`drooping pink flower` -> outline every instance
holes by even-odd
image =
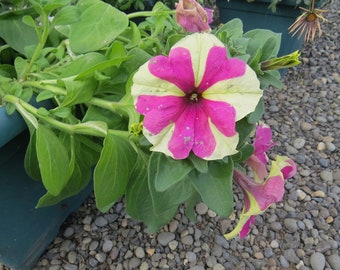
[[[271,147],[275,145],[272,141],[272,132],[269,126],[260,123],[257,127],[253,144],[254,148],[254,152],[252,156],[250,156],[246,162],[251,168],[254,175],[254,179],[235,169],[234,171],[233,177],[242,189],[244,193],[244,206],[240,216],[240,220],[232,232],[225,235],[227,239],[234,238],[238,233],[242,239],[247,235],[250,229],[250,225],[254,223],[254,216],[263,213],[270,205],[280,201],[284,194],[284,182],[295,175],[297,169],[295,163],[290,159],[284,156],[277,156],[275,161],[273,161],[269,175],[266,168],[269,160],[266,153]]]
[[[139,69],[134,76],[131,91],[137,111],[145,116],[143,124],[143,134],[153,145],[151,150],[161,152],[176,159],[185,159],[191,151],[199,157],[208,160],[219,159],[236,153],[236,147],[238,143],[238,134],[235,129],[235,123],[254,110],[262,94],[255,72],[242,60],[233,58],[228,58],[225,46],[214,35],[205,33],[195,33],[184,38],[174,45],[168,56],[157,56],[151,59]]]
[[[292,160],[284,156],[277,156],[275,161],[272,161],[272,166],[269,174],[267,178],[263,179],[262,183],[255,182],[252,178],[241,172],[234,170],[234,174],[233,176],[244,192],[244,206],[238,223],[234,230],[229,233],[224,235],[226,239],[233,238],[239,234],[241,238],[244,238],[248,233],[250,229],[250,224],[254,224],[254,216],[261,214],[271,205],[280,201],[284,194],[284,184],[285,180],[295,175],[296,171],[296,165]]]
[[[209,25],[213,20],[213,9],[204,8],[195,0],[180,0],[176,5],[176,22],[189,32],[203,32],[212,31]]]

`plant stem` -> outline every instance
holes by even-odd
[[[167,11],[163,10],[162,11],[156,10],[158,11],[141,11],[128,14],[127,15],[127,16],[129,19],[139,17],[150,17],[150,16],[166,14],[171,15],[176,13],[176,10],[171,10]]]
[[[50,31],[49,26],[48,14],[44,13],[43,15],[42,13],[43,23],[43,30],[42,35],[36,48],[30,61],[23,74],[23,78],[22,79],[26,80],[28,75],[34,64],[40,55],[41,51],[43,48],[46,42]]]
[[[38,109],[26,102],[25,102],[17,97],[12,95],[7,95],[3,97],[4,101],[12,103],[18,108],[20,108],[19,112],[20,111],[24,110],[28,113],[41,120],[47,123],[55,128],[71,134],[81,134],[91,136],[102,137],[106,137],[107,133],[121,137],[127,139],[131,137],[131,133],[129,131],[108,129],[104,128],[105,124],[104,122],[89,122],[74,124],[68,124],[57,120],[49,116],[43,115],[39,113]]]

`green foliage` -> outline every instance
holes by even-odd
[[[144,9],[144,1],[119,0],[111,5],[99,0],[36,0],[24,1],[16,0],[10,10],[5,9],[7,5],[0,5],[0,102],[6,105],[7,113],[12,113],[16,110],[23,116],[30,130],[30,139],[25,158],[25,169],[32,178],[43,182],[46,192],[37,203],[37,207],[49,206],[76,194],[93,181],[97,207],[104,212],[124,195],[126,199],[126,210],[129,215],[146,223],[151,231],[155,231],[172,219],[181,203],[186,205],[186,213],[193,221],[195,217],[194,206],[202,200],[220,216],[229,216],[233,207],[232,178],[234,167],[240,166],[255,150],[248,142],[254,131],[255,125],[263,115],[263,101],[259,102],[256,110],[236,123],[236,128],[240,136],[237,154],[223,160],[211,161],[203,160],[192,154],[186,160],[176,160],[159,153],[149,151],[150,146],[141,133],[142,119],[135,109],[131,95],[132,75],[153,56],[168,53],[171,47],[186,34],[173,18],[173,11],[158,1],[151,10],[140,13],[126,14],[114,7]],[[256,72],[263,87],[270,84],[279,85],[279,75],[275,70],[261,71],[261,63],[275,57],[279,49],[280,35],[266,30],[259,30],[243,33],[242,22],[236,19],[213,31],[228,49],[228,56],[244,59]],[[139,23],[131,20],[138,17],[146,18]],[[39,104],[32,105],[34,98]]]

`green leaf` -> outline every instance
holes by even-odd
[[[194,191],[194,189],[191,183],[191,179],[187,176],[183,178],[164,191],[160,192],[156,190],[156,185],[153,169],[149,167],[149,188],[152,201],[153,208],[156,215],[161,215],[166,212],[171,212],[175,213],[178,208],[178,206],[188,199]]]
[[[14,61],[14,64],[17,75],[18,80],[19,79],[23,78],[24,74],[26,69],[29,64],[27,60],[20,57],[16,57]]]
[[[65,67],[61,75],[61,77],[68,77],[77,75],[88,70],[92,68],[96,65],[102,62],[107,60],[105,56],[99,53],[95,52],[91,52],[81,56],[72,61],[69,65]]]
[[[83,103],[89,101],[92,97],[95,90],[98,84],[96,80],[90,79],[85,80],[81,81],[69,80],[65,80],[63,81],[65,85],[67,93],[61,105],[62,106],[64,107]]]
[[[187,160],[175,160],[169,157],[168,157],[161,153],[157,152],[152,152],[149,162],[149,179],[151,179],[154,184],[156,191],[164,191],[168,189],[174,185],[179,182],[188,175],[188,174],[193,168],[192,164]]]
[[[37,156],[36,147],[36,134],[35,129],[30,129],[30,140],[28,146],[26,150],[24,161],[24,165],[26,173],[33,179],[36,180],[40,180],[41,178],[41,174],[39,168],[39,164]]]
[[[191,222],[195,222],[196,220],[196,215],[195,206],[202,200],[200,194],[196,191],[197,192],[193,192],[191,196],[187,199],[186,203],[186,207],[185,212],[186,216],[190,219]]]
[[[45,100],[47,100],[52,98],[56,95],[52,92],[47,90],[45,90],[41,92],[37,95],[36,100],[38,102]]]
[[[155,232],[158,230],[172,219],[176,212],[176,209],[174,210],[164,212],[157,216],[154,212],[152,201],[149,188],[148,181],[147,171],[148,157],[141,152],[137,159],[136,165],[132,172],[128,186],[126,192],[126,210],[129,215],[135,219],[143,221],[148,227],[151,232]]]
[[[79,8],[75,6],[66,6],[57,12],[53,19],[52,24],[56,26],[57,25],[67,25],[75,23],[79,21],[80,19],[81,12]]]
[[[257,122],[262,118],[264,111],[264,102],[262,96],[256,107],[254,112],[251,113],[247,118],[249,123],[253,124]]]
[[[22,17],[13,15],[6,18],[0,18],[0,37],[5,40],[10,47],[24,55],[25,55],[24,47],[31,45],[37,45],[39,41],[34,28],[27,25],[22,21]]]
[[[96,71],[102,71],[110,67],[114,66],[118,66],[123,62],[130,58],[131,57],[126,56],[124,57],[114,58],[97,64],[89,69],[79,74],[75,79],[78,80],[86,78],[90,76],[93,76]]]
[[[254,153],[254,149],[253,145],[247,144],[245,144],[239,151],[239,152],[231,157],[233,159],[234,163],[241,163],[245,161]]]
[[[51,0],[47,2],[48,3],[43,6],[43,9],[48,13],[52,12],[54,10],[67,5],[71,3],[69,2],[72,0]]]
[[[189,160],[191,161],[195,168],[197,170],[202,173],[207,173],[208,171],[208,161],[200,158],[193,154],[190,154],[189,156]]]
[[[110,5],[98,0],[83,0],[78,3],[78,6],[82,12],[80,21],[75,23],[70,26],[70,33],[69,37],[71,50],[76,53],[84,53],[101,49],[109,44],[128,27],[128,19],[126,14],[114,8]]]
[[[238,147],[242,146],[248,140],[249,136],[255,129],[255,124],[251,122],[246,117],[236,122],[236,130],[239,134],[239,140]]]
[[[54,196],[58,196],[63,189],[67,183],[69,179],[69,158],[68,153],[66,147],[62,144],[60,140],[52,130],[46,127],[39,123],[36,133],[36,148],[39,165],[43,183],[48,192]]]
[[[194,172],[190,175],[193,184],[196,189],[201,196],[205,204],[219,215],[224,217],[228,217],[231,213],[233,209],[233,200],[232,183],[233,167],[233,163],[230,158],[228,163],[218,162],[220,161],[209,162],[209,172],[207,173]]]
[[[85,145],[80,142],[81,136],[75,136],[74,150],[75,154],[75,162],[73,171],[70,179],[59,195],[54,196],[48,192],[40,198],[38,203],[36,207],[43,207],[53,205],[69,197],[77,194],[88,185],[91,179],[92,175],[92,168],[93,162],[92,158],[93,154],[93,151]]]
[[[33,20],[32,16],[28,15],[25,15],[25,17],[24,15],[22,19],[23,23],[24,23],[29,26],[34,28],[35,26],[36,28],[36,23],[34,19]]]
[[[103,147],[100,158],[95,168],[94,175],[94,189],[96,200],[96,204],[99,210],[103,212],[108,211],[117,200],[125,193],[130,174],[135,164],[136,158],[136,154],[128,141],[114,135],[108,134],[105,138]]]

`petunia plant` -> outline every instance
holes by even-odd
[[[268,174],[266,152],[273,146],[270,128],[260,123],[264,111],[263,92],[269,84],[281,88],[279,69],[298,64],[298,52],[278,57],[281,35],[264,29],[257,29],[244,33],[239,18],[213,29],[209,27],[213,13],[193,0],[180,0],[173,11],[158,1],[150,11],[125,13],[104,2],[97,0],[30,0],[18,2],[0,14],[0,104],[5,105],[8,114],[18,111],[26,121],[30,136],[25,158],[25,167],[29,177],[42,181],[47,193],[37,202],[37,207],[50,206],[78,193],[92,181],[98,210],[106,213],[120,198],[125,197],[126,211],[131,217],[143,221],[151,231],[157,231],[174,217],[180,204],[185,204],[188,217],[195,221],[195,205],[201,201],[222,217],[228,217],[234,210],[233,182],[244,192],[244,205],[238,225],[224,237],[245,236],[256,215],[263,213],[270,205],[281,200],[284,193],[284,181],[296,173],[295,163],[287,157],[277,156]],[[253,170],[253,179],[246,172],[246,166]]]

